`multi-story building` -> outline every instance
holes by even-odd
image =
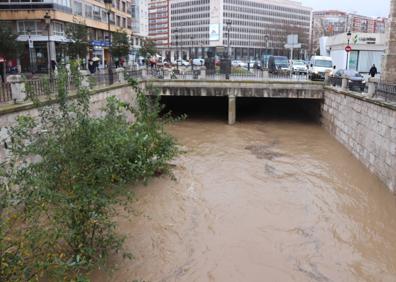
[[[350,31],[353,33],[363,32],[364,33],[384,33],[386,28],[387,20],[386,18],[373,18],[355,14],[349,14],[345,12],[334,10],[328,10],[324,11],[313,11],[312,24],[312,53],[319,53],[320,37],[327,36],[331,36]]]
[[[287,42],[287,34],[298,34],[302,48],[295,53],[299,56],[309,49],[311,20],[311,8],[305,7],[299,2],[284,0],[173,0],[170,4],[171,40],[172,58],[177,57],[176,53],[181,52],[183,57],[196,56],[204,56],[209,49],[214,53],[224,51],[228,45],[228,26],[230,38],[230,53],[233,58],[257,58],[265,53],[280,54],[286,54],[290,53],[284,46]]]
[[[25,47],[20,61],[20,65],[23,71],[29,71],[46,72],[48,68],[48,61],[55,61],[59,63],[68,60],[65,46],[71,42],[67,37],[65,32],[68,24],[77,23],[84,23],[88,29],[88,37],[90,45],[89,52],[89,57],[98,57],[100,67],[104,67],[109,60],[108,12],[103,1],[87,0],[23,0],[16,2],[13,0],[2,0],[0,3],[0,21],[10,23],[12,27],[19,35],[17,40],[25,42]],[[113,0],[113,5],[110,15],[110,27],[111,31],[125,30],[130,35],[131,23],[130,0]],[[44,17],[50,17],[50,25],[46,24]]]
[[[164,51],[170,47],[169,28],[170,23],[169,22],[169,0],[150,0],[148,9],[149,15],[149,38],[153,40],[160,52],[165,54]]]
[[[132,0],[131,6],[132,24],[132,33],[135,35],[142,37],[147,37],[149,32],[148,11],[148,1],[150,0]]]

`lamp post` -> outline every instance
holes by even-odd
[[[178,34],[179,30],[176,28],[174,29],[176,44],[176,50],[175,50],[177,55],[176,58],[176,68],[178,72],[179,69],[179,65],[178,67],[179,61],[178,63],[179,58],[178,43]]]
[[[351,35],[351,31],[349,31],[347,32],[347,36],[348,46],[349,46],[352,33]],[[349,53],[347,50],[347,56],[346,65],[346,69],[348,69],[349,61]]]
[[[111,35],[110,18],[112,6],[112,0],[104,0],[105,6],[107,10],[108,31],[108,39],[109,57],[108,67],[109,83],[110,85],[113,84],[113,77],[112,62],[111,43],[112,45],[111,39]]]
[[[194,71],[194,61],[193,61],[195,56],[192,55],[193,43],[194,37],[192,34],[190,37],[191,43],[190,52],[191,66],[191,70]]]
[[[227,65],[223,66],[225,67],[225,77],[226,79],[230,79],[231,67],[231,59],[230,40],[230,30],[232,22],[231,19],[227,19],[226,21],[227,33],[227,51],[224,62]]]
[[[47,26],[48,31],[47,36],[47,46],[48,64],[48,73],[51,81],[52,77],[51,64],[51,50],[50,33],[51,21],[51,17],[47,11],[44,17],[45,23]]]
[[[231,56],[230,51],[231,51],[230,48],[230,30],[232,22],[231,19],[227,19],[226,21],[227,31],[227,56],[229,57]]]
[[[27,30],[28,36],[28,40],[29,56],[29,69],[31,73],[34,73],[34,70],[32,58],[33,54],[32,56],[33,51],[32,53],[33,46],[31,45],[33,45],[31,39],[31,30],[29,27]]]

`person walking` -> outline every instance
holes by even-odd
[[[370,69],[369,73],[371,77],[375,77],[375,76],[377,73],[377,69],[375,65],[374,63]]]

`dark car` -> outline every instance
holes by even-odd
[[[288,73],[289,71],[289,65],[288,58],[284,56],[270,56],[268,60],[268,67],[269,73]]]
[[[338,70],[333,74],[332,81],[333,86],[337,85],[341,86],[342,84],[342,78],[345,77],[348,79],[348,86],[350,90],[356,90],[364,91],[366,84],[366,82],[363,76],[358,72],[354,70],[347,70],[341,69],[339,70]]]

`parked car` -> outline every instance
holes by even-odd
[[[295,74],[306,74],[308,70],[307,66],[303,60],[292,60],[291,63],[290,68],[292,73]]]
[[[308,75],[311,80],[317,79],[322,80],[324,80],[326,72],[330,72],[332,75],[333,67],[333,63],[331,57],[323,56],[312,56],[311,59],[308,71]]]
[[[247,63],[243,62],[240,60],[233,60],[231,63],[232,66],[235,67],[247,67]]]
[[[193,65],[198,66],[203,66],[205,64],[205,60],[202,58],[195,58],[194,60],[193,58],[193,62],[192,60]]]
[[[358,72],[354,70],[349,70],[341,69],[336,71],[334,75],[332,77],[332,82],[333,86],[339,85],[340,87],[342,84],[342,78],[345,77],[348,79],[348,86],[350,90],[359,90],[363,92],[365,88],[366,84],[366,82],[363,76]]]
[[[190,66],[190,63],[187,61],[181,59],[177,59],[175,63],[176,64],[179,66]]]
[[[290,71],[289,68],[288,58],[285,56],[270,56],[268,60],[268,69],[269,73],[287,73]]]
[[[262,69],[262,64],[260,60],[256,60],[254,63],[253,67],[256,69],[258,69],[262,70],[263,68]]]

